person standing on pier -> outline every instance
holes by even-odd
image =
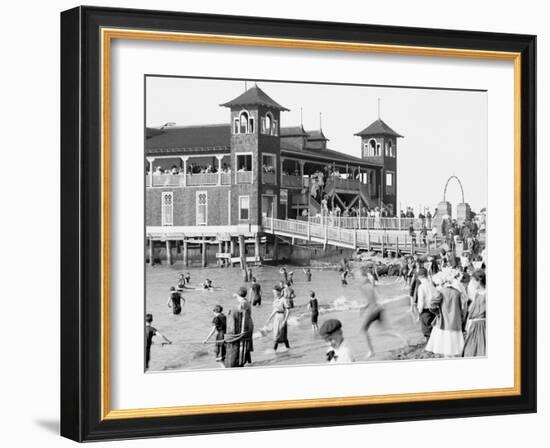
[[[309,268],[305,269],[303,271],[305,275],[306,279],[307,282],[311,282],[312,274],[311,269]]]
[[[172,309],[172,313],[175,315],[179,315],[182,310],[182,301],[185,306],[185,300],[180,292],[175,290],[177,289],[173,285],[170,289],[170,294],[168,299],[167,306]]]
[[[274,343],[273,350],[276,351],[280,343],[284,344],[287,351],[290,347],[288,339],[288,334],[287,321],[290,314],[289,308],[286,305],[286,301],[282,295],[282,291],[279,285],[275,285],[273,288],[273,295],[274,299],[273,304],[273,309],[264,326],[265,329],[273,320],[272,329],[273,327],[273,341]]]
[[[234,367],[242,367],[247,363],[251,363],[251,353],[253,350],[253,341],[252,337],[254,327],[251,310],[251,304],[246,298],[247,292],[246,288],[240,287],[237,293],[232,295],[237,302],[227,315],[227,323],[225,343],[226,347],[225,367],[231,368]]]
[[[252,277],[252,284],[250,290],[250,300],[252,304],[252,306],[261,306],[261,299],[262,301],[261,292],[261,286],[257,281],[255,277]]]

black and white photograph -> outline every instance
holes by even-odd
[[[145,263],[145,371],[150,372],[243,367],[250,368],[348,363],[395,362],[409,360],[489,357],[486,323],[487,293],[487,90],[406,86],[310,83],[285,80],[200,78],[154,75],[145,77],[144,175],[145,201],[144,257]]]

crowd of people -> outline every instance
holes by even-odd
[[[467,357],[486,356],[486,262],[484,257],[477,260],[468,256],[456,257],[454,251],[442,249],[438,256],[421,258],[417,255],[401,258],[401,268],[397,271],[384,271],[384,275],[401,275],[410,297],[410,311],[425,339],[425,350],[441,357]],[[211,328],[202,343],[209,343],[213,337],[215,360],[224,368],[243,367],[252,363],[252,354],[254,350],[254,330],[258,323],[254,321],[253,308],[262,306],[263,289],[248,266],[243,272],[243,278],[250,286],[242,286],[232,295],[234,302],[226,313],[220,303],[213,306]],[[386,308],[380,303],[377,283],[381,274],[379,267],[371,261],[357,262],[353,267],[349,262],[343,263],[340,272],[342,287],[349,287],[347,279],[351,273],[359,282],[359,289],[364,300],[360,310],[362,316],[359,330],[365,337],[365,354],[360,359],[369,359],[375,355],[370,328],[376,322],[378,326],[377,337],[385,333],[402,341],[404,346],[408,343],[396,328],[390,328],[385,319]],[[285,352],[291,348],[288,321],[295,307],[294,272],[283,266],[278,270],[282,279],[271,288],[271,312],[265,322],[260,323],[259,333],[264,337],[271,336],[273,354],[281,349]],[[310,318],[311,330],[328,344],[326,360],[332,363],[353,362],[358,359],[344,339],[343,323],[337,319],[327,319],[319,326],[320,307],[315,290],[310,290],[305,308]],[[177,287],[171,286],[167,304],[173,314],[180,314],[185,305],[184,290],[190,287],[190,273],[181,274],[178,279]],[[170,340],[151,325],[153,317],[149,313],[146,317],[146,366],[148,367],[153,336],[160,335],[163,344],[171,344]],[[306,267],[303,271],[305,283],[310,283],[312,279],[311,269]],[[203,284],[204,289],[213,288],[212,281],[207,278]]]
[[[194,163],[189,163],[187,166],[187,171],[185,171],[184,167],[179,167],[175,165],[168,169],[165,169],[158,165],[153,171],[153,176],[166,175],[173,175],[196,174],[200,174],[217,173],[221,170],[211,164],[206,164],[206,165]],[[222,164],[221,173],[231,173],[231,167],[226,163]],[[146,176],[150,174],[149,170],[147,167]]]

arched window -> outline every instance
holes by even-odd
[[[376,140],[374,139],[370,139],[369,142],[369,148],[368,155],[371,156],[375,156],[377,155],[376,150]]]
[[[273,120],[272,115],[268,112],[265,117],[265,122],[264,133],[269,134],[271,133],[271,131]]]
[[[393,150],[393,148],[392,141],[390,140],[386,142],[386,146],[385,155],[389,157],[394,157]]]
[[[239,132],[245,134],[243,133],[248,133],[248,126],[249,116],[247,112],[243,111],[240,115],[239,120]]]

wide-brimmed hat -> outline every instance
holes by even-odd
[[[320,328],[319,331],[320,336],[324,338],[328,336],[341,329],[342,327],[341,321],[337,319],[329,319],[324,322],[323,323]]]

